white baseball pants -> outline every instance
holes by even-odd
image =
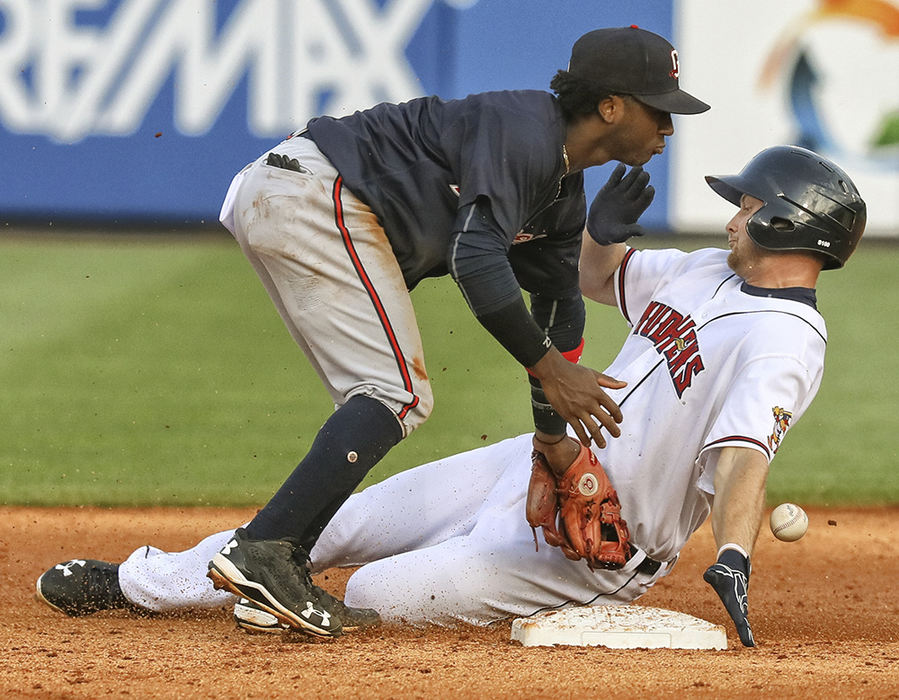
[[[351,606],[376,608],[386,621],[449,625],[460,622],[482,625],[513,616],[523,616],[571,602],[582,604],[622,604],[635,600],[671,568],[667,564],[651,575],[636,570],[645,555],[637,553],[622,571],[590,571],[584,563],[567,560],[559,549],[546,545],[538,532],[539,552],[525,518],[525,501],[530,471],[531,435],[525,435],[410,469],[350,497],[328,525],[311,553],[315,572],[336,566],[361,566],[348,581],[345,602]],[[138,549],[120,566],[119,581],[126,597],[136,604],[155,611],[221,606],[235,601],[232,595],[214,590],[206,574],[208,562],[233,534],[228,530],[208,537],[186,552],[168,553],[149,546]]]

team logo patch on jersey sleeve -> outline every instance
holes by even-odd
[[[772,452],[772,454],[776,452],[783,438],[789,427],[793,414],[778,406],[773,406],[772,411],[774,418],[774,426],[772,434],[768,438],[768,445]]]

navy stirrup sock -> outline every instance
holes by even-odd
[[[354,396],[334,412],[318,433],[308,453],[267,504],[253,519],[245,529],[250,539],[277,539],[288,537],[296,538],[308,551],[317,539],[321,531],[342,503],[347,499],[369,471],[402,437],[402,429],[396,414],[380,401],[366,396]]]

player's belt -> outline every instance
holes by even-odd
[[[635,569],[639,573],[650,576],[655,574],[662,567],[663,563],[646,555],[645,557]],[[631,557],[637,555],[641,550],[632,545],[631,546]]]
[[[662,562],[653,559],[647,556],[636,568],[636,571],[645,575],[653,575],[662,567]]]

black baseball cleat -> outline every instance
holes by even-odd
[[[250,634],[258,634],[281,633],[290,629],[290,626],[284,623],[277,617],[248,599],[240,598],[233,608],[233,618],[237,627]]]
[[[251,634],[264,633],[280,633],[291,628],[276,617],[246,598],[241,598],[235,605],[233,612],[234,621],[239,628]],[[373,609],[351,607],[316,586],[312,586],[323,596],[327,596],[333,600],[333,605],[338,612],[344,633],[381,625],[380,615]]]
[[[290,626],[284,623],[277,617],[255,603],[245,598],[240,598],[233,608],[233,618],[237,627],[250,634],[258,634],[281,633],[290,629]]]
[[[133,609],[134,607],[124,596],[119,585],[118,576],[119,564],[95,560],[74,559],[56,565],[42,574],[36,581],[36,599],[69,616],[82,616],[104,610],[119,609]]]
[[[292,629],[322,637],[338,637],[342,632],[341,618],[334,599],[312,583],[307,567],[309,558],[304,549],[288,538],[277,540],[252,540],[247,537],[244,528],[238,528],[233,537],[209,563],[208,575],[216,589],[225,589],[252,602]]]
[[[329,600],[329,605],[335,609],[342,625],[343,631],[346,632],[373,627],[381,624],[381,618],[378,612],[373,609],[367,608],[357,608],[348,606],[341,600],[332,596],[326,591],[317,586],[313,585],[313,588],[318,592],[320,596]]]

